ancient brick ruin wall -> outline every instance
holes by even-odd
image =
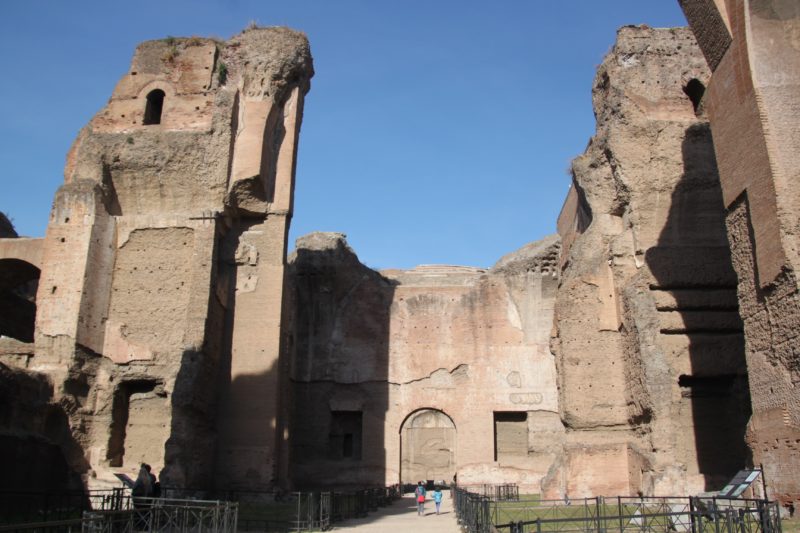
[[[683,494],[718,488],[745,463],[744,434],[748,405],[741,327],[735,296],[736,278],[730,262],[720,191],[709,130],[699,97],[693,103],[691,87],[706,82],[710,73],[689,30],[628,27],[620,29],[616,44],[598,70],[593,91],[597,130],[585,154],[573,162],[574,185],[558,223],[564,247],[553,344],[559,366],[560,408],[568,434],[565,458],[544,487],[553,497],[563,491],[573,496],[596,494]]]
[[[284,28],[250,29],[224,43],[201,38],[153,40],[138,46],[129,71],[119,82],[109,102],[80,133],[67,158],[64,184],[57,193],[43,245],[33,357],[21,358],[3,350],[3,361],[48,375],[55,385],[54,400],[67,407],[71,429],[86,458],[71,465],[95,487],[116,482],[113,471],[137,472],[139,461],[151,463],[157,473],[166,465],[164,484],[195,489],[245,487],[266,490],[275,485],[277,381],[286,237],[292,209],[295,159],[304,98],[313,70],[306,36]]]
[[[754,395],[747,439],[756,462],[764,460],[773,493],[790,502],[799,491],[793,476],[800,422],[795,339],[800,312],[793,266],[796,205],[791,187],[796,138],[787,131],[796,83],[771,80],[762,91],[736,77],[747,53],[741,41],[707,37],[706,57],[743,100],[737,107],[718,81],[701,97],[711,75],[689,31],[627,27],[599,69],[593,91],[598,132],[573,166],[574,182],[558,223],[563,251],[555,238],[533,243],[488,269],[426,265],[409,271],[374,272],[360,263],[341,235],[315,234],[301,239],[285,279],[285,241],[292,210],[294,161],[305,93],[312,70],[306,37],[286,29],[250,30],[222,44],[202,39],[166,39],[142,44],[107,106],[82,131],[68,157],[64,185],[57,194],[45,240],[0,239],[0,261],[18,260],[41,269],[35,342],[0,337],[0,361],[27,371],[0,369],[0,381],[22,387],[35,408],[45,406],[57,424],[26,416],[27,402],[0,420],[0,437],[21,427],[48,449],[59,445],[73,469],[96,487],[116,483],[112,471],[134,472],[139,460],[166,467],[166,484],[186,487],[262,490],[293,482],[297,487],[365,485],[457,477],[462,484],[512,482],[548,496],[693,493],[718,487],[748,460],[744,433]],[[755,10],[756,35],[794,35],[792,12]],[[742,30],[741,3],[729,2],[729,9],[698,31]],[[756,82],[783,68],[767,61],[750,73]],[[700,15],[725,2],[705,0]],[[735,134],[741,128],[756,136],[744,142]],[[716,144],[712,147],[706,112],[710,115]],[[722,190],[713,150],[721,159]],[[162,97],[158,124],[153,106]]]
[[[800,139],[796,126],[800,100],[800,7],[796,2],[728,0],[680,0],[681,6],[713,70],[705,102],[711,124],[727,216],[727,225],[738,281],[738,294],[744,326],[753,415],[748,426],[747,439],[756,465],[763,463],[770,496],[795,505],[800,501],[800,483],[795,473],[800,467],[800,394],[796,386],[800,378],[800,358],[796,349],[800,312],[797,285],[798,252],[797,237],[800,197],[796,185],[800,175]]]
[[[425,266],[408,271],[375,272],[362,265],[339,234],[314,234],[298,239],[296,254],[291,262],[289,302],[294,311],[288,323],[291,338],[291,385],[294,411],[291,430],[293,479],[298,487],[377,484],[424,479],[451,480],[456,472],[460,483],[518,482],[525,490],[536,491],[559,452],[564,433],[558,416],[555,369],[548,345],[555,291],[558,242],[552,238],[534,244],[504,258],[489,271],[465,267]]]

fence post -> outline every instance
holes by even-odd
[[[489,506],[492,498],[485,498],[481,501],[481,505],[482,523],[483,523],[482,530],[487,533],[491,532],[490,531]]]
[[[621,496],[617,496],[618,502],[618,511],[619,523],[620,533],[624,533],[623,511],[621,500]]]
[[[640,497],[640,511],[642,518],[641,525],[642,523],[642,532],[645,532],[647,528],[647,515],[644,504],[643,497],[644,496]]]
[[[696,529],[695,502],[694,497],[690,496],[689,499],[689,507],[690,515],[691,529],[692,533],[697,533]]]
[[[602,509],[604,504],[604,500],[602,496],[598,496],[596,499],[596,511],[597,529],[598,533],[603,533],[603,528],[601,524],[602,513]]]

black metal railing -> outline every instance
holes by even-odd
[[[778,503],[763,500],[708,497],[637,497],[595,498],[551,500],[502,500],[467,490],[462,487],[453,487],[452,491],[455,508],[459,522],[468,533],[506,532],[513,533],[564,533],[579,532],[662,533],[666,532],[693,533],[781,533],[781,527]]]
[[[234,503],[217,501],[134,498],[120,492],[114,500],[95,494],[90,495],[89,502],[95,502],[96,508],[81,511],[79,517],[67,519],[53,519],[30,522],[0,525],[0,532],[41,533],[57,532],[110,533],[127,533],[138,532],[157,533],[164,532],[185,533],[197,531],[204,531],[210,533],[236,533],[237,527],[238,505]],[[55,499],[51,498],[46,501],[72,502],[60,496]],[[74,508],[69,510],[69,514],[74,514]]]
[[[326,530],[334,523],[352,518],[363,517],[381,507],[387,506],[400,497],[400,486],[395,486],[350,491],[282,492],[226,491],[223,498],[209,499],[218,494],[209,491],[163,488],[161,498],[132,498],[129,490],[123,489],[54,493],[32,492],[0,492],[0,532],[17,531],[94,531],[165,531],[164,527],[192,527],[193,523],[206,529],[228,531],[232,506],[236,508],[236,523],[240,531],[280,532]],[[221,526],[218,517],[226,517]]]
[[[489,498],[498,501],[519,500],[519,487],[515,484],[479,484],[475,485],[459,485],[458,487],[472,493],[478,494]]]
[[[83,533],[147,532],[152,533],[185,533],[201,531],[211,533],[237,533],[238,503],[219,501],[158,499],[148,498],[133,498],[132,507],[125,510],[101,511],[85,511],[83,517]]]
[[[297,511],[293,521],[291,531],[302,532],[302,531],[327,530],[335,523],[349,519],[363,517],[381,507],[387,506],[400,497],[400,488],[397,484],[391,487],[366,489],[348,492],[327,491],[313,492],[302,492],[292,493],[297,503]]]
[[[59,521],[80,520],[84,511],[93,510],[120,510],[129,504],[125,490],[120,489],[102,490],[52,492],[32,491],[0,491],[0,525],[6,525],[24,523],[41,523]]]
[[[381,507],[387,506],[400,497],[399,486],[395,486],[348,491],[310,491],[283,493],[227,492],[230,499],[238,499],[240,503],[239,531],[276,532],[290,532],[317,531],[330,529],[335,523],[350,519],[363,517]],[[264,513],[272,515],[268,518],[258,517]]]
[[[492,524],[490,510],[492,501],[489,497],[476,492],[472,492],[455,485],[451,487],[451,495],[459,524],[469,533],[490,533]]]

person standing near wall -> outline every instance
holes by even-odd
[[[426,497],[426,490],[422,481],[420,481],[417,486],[415,490],[415,497],[417,504],[418,515],[423,517],[424,513],[424,505]]]

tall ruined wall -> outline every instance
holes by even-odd
[[[800,174],[800,134],[797,129],[800,95],[800,3],[775,0],[679,0],[713,72],[705,101],[714,137],[714,147],[719,164],[728,233],[738,280],[738,293],[744,326],[753,415],[748,428],[747,439],[755,464],[763,463],[770,496],[795,507],[800,501],[800,480],[796,474],[800,466],[800,395],[797,386],[800,376],[797,342],[800,307],[796,269],[800,266],[797,229],[800,218],[800,193],[797,186]]]
[[[298,240],[296,256],[292,257],[289,294],[291,351],[292,426],[288,432],[292,445],[293,478],[297,486],[377,484],[433,479],[449,481],[456,473],[461,484],[508,481],[536,491],[559,451],[564,432],[558,416],[555,368],[549,345],[559,243],[552,237],[505,257],[489,271],[465,267],[424,266],[408,271],[374,271],[362,265],[340,234],[312,234]]]
[[[720,487],[746,460],[744,433],[749,407],[741,321],[737,312],[736,283],[726,236],[722,200],[709,127],[703,113],[702,88],[710,75],[692,33],[686,29],[624,28],[618,32],[617,42],[598,70],[592,93],[598,128],[585,153],[573,162],[573,186],[558,222],[564,247],[553,342],[559,369],[560,410],[568,433],[564,457],[544,487],[554,495],[564,491],[575,496],[595,494],[689,494]]]
[[[47,374],[55,385],[54,399],[67,407],[74,438],[85,452],[86,463],[71,465],[97,487],[115,481],[113,471],[135,472],[143,460],[165,475],[165,485],[195,489],[246,487],[267,490],[274,484],[278,382],[274,369],[278,362],[286,237],[292,210],[295,158],[304,97],[313,71],[306,36],[285,28],[250,29],[224,43],[200,38],[151,40],[138,46],[129,70],[118,83],[108,103],[80,133],[67,158],[64,185],[57,191],[43,247],[42,268],[36,303],[35,355],[23,363],[30,370]]]

